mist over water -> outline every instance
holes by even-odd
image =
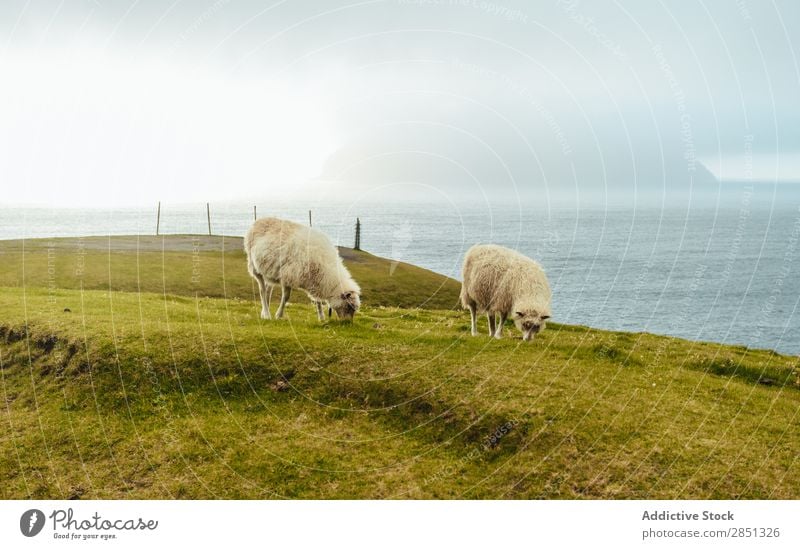
[[[356,200],[339,203],[310,204],[296,201],[257,205],[259,216],[274,215],[307,224],[309,206],[314,227],[326,232],[337,245],[352,246],[356,216],[362,222],[362,248],[373,254],[415,264],[460,280],[462,254],[474,243],[495,243],[512,247],[540,261],[548,274],[553,291],[554,321],[615,330],[652,332],[691,339],[744,345],[794,354],[800,353],[798,309],[800,302],[800,201],[794,193],[738,190],[714,200],[660,207],[652,204],[632,208],[571,205],[530,205],[525,201],[517,203],[472,203]],[[43,238],[57,236],[155,234],[156,208],[125,210],[16,208],[0,210],[0,238]],[[205,204],[181,205],[163,204],[160,230],[162,234],[208,233]],[[253,218],[253,204],[211,205],[212,233],[242,237]]]

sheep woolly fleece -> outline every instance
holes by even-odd
[[[244,247],[248,257],[248,269],[253,276],[261,275],[268,284],[281,285],[304,290],[313,301],[333,301],[348,292],[360,293],[360,289],[344,265],[336,249],[326,235],[319,231],[293,222],[274,218],[262,218],[253,223],[244,240]]]
[[[511,249],[495,245],[474,245],[467,251],[463,266],[463,281],[461,295],[462,306],[469,308],[470,302],[474,302],[479,312],[512,314],[516,311],[535,311],[542,315],[550,315],[551,291],[544,271],[537,262]]]

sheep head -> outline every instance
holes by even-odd
[[[516,326],[521,332],[524,341],[530,341],[538,333],[546,328],[546,322],[550,317],[550,308],[545,306],[530,305],[528,306],[515,306],[513,314],[513,320]]]
[[[348,276],[342,278],[332,297],[328,301],[330,308],[335,311],[340,320],[347,321],[352,321],[353,317],[360,307],[360,288],[357,283]]]

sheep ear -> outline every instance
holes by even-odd
[[[550,315],[542,315],[541,318],[541,320],[547,320],[551,318]]]
[[[352,296],[352,292],[347,292],[342,295],[343,300],[344,299],[350,299]]]
[[[517,317],[523,317],[525,313],[519,311],[515,312],[515,314]]]

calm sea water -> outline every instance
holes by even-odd
[[[362,219],[362,248],[378,255],[416,264],[458,279],[463,252],[476,242],[505,244],[537,259],[546,269],[554,292],[553,315],[556,321],[617,330],[642,331],[770,349],[800,355],[800,204],[793,200],[737,195],[721,204],[710,203],[694,207],[585,208],[573,207],[551,208],[498,205],[470,205],[405,203],[313,205],[313,223],[339,244],[352,246],[355,217]],[[0,208],[0,235],[1,239],[112,234],[154,234],[156,209],[90,210]],[[207,233],[205,204],[200,205],[162,206],[161,233]],[[242,236],[252,220],[252,204],[212,206],[213,233]],[[307,223],[308,204],[259,205],[259,215],[276,215]]]

